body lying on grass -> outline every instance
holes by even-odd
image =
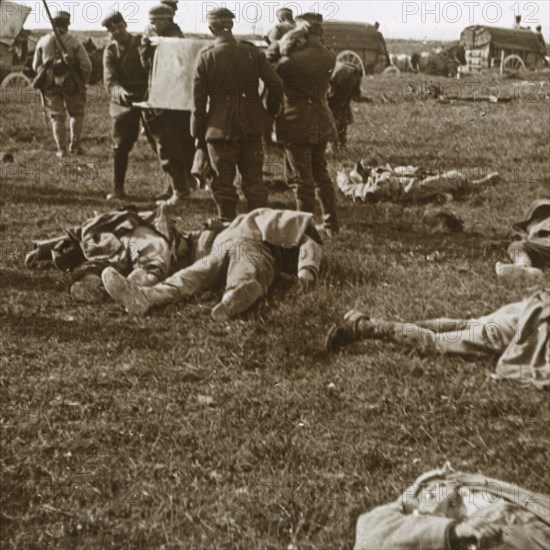
[[[497,261],[496,270],[499,276],[511,281],[541,283],[544,279],[544,273],[540,268],[550,268],[550,199],[542,199],[534,202],[529,209],[526,218],[513,226],[520,236],[519,240],[512,242],[508,249],[508,253],[514,264],[504,264]]]
[[[104,268],[110,265],[140,285],[150,285],[164,279],[171,271],[177,263],[178,258],[186,254],[188,249],[188,237],[179,231],[166,213],[163,206],[152,211],[140,212],[131,207],[122,210],[99,214],[88,220],[80,226],[68,229],[66,234],[52,239],[33,241],[33,251],[28,253],[25,260],[27,267],[35,267],[42,262],[52,262],[59,270],[71,272],[71,294],[76,301],[90,303],[100,301],[107,296],[103,290],[100,276]]]
[[[468,356],[481,356],[491,354],[500,355],[496,370],[496,379],[514,379],[540,387],[548,387],[550,381],[550,288],[536,292],[521,302],[509,304],[486,316],[471,320],[439,319],[411,323],[393,322],[374,320],[359,311],[351,310],[345,315],[343,324],[331,328],[327,336],[326,345],[328,351],[332,351],[355,341],[367,339],[380,339],[414,347],[422,351],[445,354],[449,353]]]
[[[104,286],[114,300],[124,305],[130,315],[145,315],[151,307],[169,304],[225,284],[225,291],[221,302],[212,311],[213,319],[220,321],[227,320],[249,309],[268,291],[278,271],[289,271],[297,274],[300,281],[307,285],[315,282],[318,276],[322,248],[321,241],[313,223],[313,214],[300,212],[262,208],[239,216],[217,235],[208,254],[198,259],[160,283],[147,287],[141,287],[117,272],[114,268],[106,268],[102,275]]]
[[[463,550],[478,549],[509,550],[546,549],[550,547],[550,496],[523,489],[517,485],[488,478],[482,475],[453,472],[447,464],[443,469],[425,473],[394,503],[378,507],[360,517],[357,522],[355,550],[416,550],[421,548],[437,550]]]
[[[344,195],[353,199],[368,202],[388,201],[399,202],[421,202],[440,199],[447,201],[470,193],[498,181],[499,175],[495,172],[474,180],[470,179],[464,174],[455,170],[432,174],[423,172],[420,168],[412,166],[401,166],[393,167],[389,165],[378,167],[369,167],[365,161],[360,161],[349,174],[343,171],[338,172],[337,180],[338,186]]]

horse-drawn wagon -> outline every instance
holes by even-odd
[[[382,35],[375,26],[363,23],[327,21],[324,24],[324,40],[327,45],[336,52],[339,60],[348,62],[360,68],[365,76],[382,72],[387,64],[387,53],[385,41]]]
[[[465,48],[466,66],[461,69],[462,74],[478,74],[487,69],[499,69],[501,74],[513,74],[520,73],[526,70],[534,70],[540,67],[544,63],[545,52],[537,34],[529,29],[514,29],[486,26],[469,26],[462,31],[460,43]]]
[[[32,8],[13,2],[0,0],[0,17],[1,21],[0,32],[0,88],[4,90],[10,88],[26,88],[31,86],[31,79],[26,75],[29,52],[28,47],[29,33],[22,28]]]

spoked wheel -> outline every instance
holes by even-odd
[[[343,63],[347,63],[355,66],[362,71],[363,76],[366,74],[364,66],[361,58],[358,54],[353,51],[349,50],[341,51],[337,56],[337,60]]]
[[[501,74],[510,75],[518,74],[524,72],[526,69],[524,62],[518,55],[513,54],[506,57],[503,61],[501,67]]]
[[[30,79],[22,73],[18,72],[19,73],[11,73],[5,78],[0,85],[0,89],[4,91],[12,91],[16,92],[21,91],[26,91],[32,89],[32,83]]]

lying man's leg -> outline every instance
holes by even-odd
[[[226,289],[222,300],[212,311],[213,318],[218,321],[226,321],[249,309],[267,292],[275,277],[275,259],[269,247],[261,242],[247,239],[238,242],[235,247],[231,250],[228,269]]]
[[[144,316],[152,307],[167,305],[193,295],[214,285],[224,264],[224,257],[220,251],[214,251],[210,255],[197,261],[192,265],[177,272],[163,282],[149,287],[141,287],[128,280],[111,267],[105,269],[102,274],[103,283],[109,295],[116,301],[122,304],[131,316]]]
[[[441,319],[423,322],[418,324],[370,320],[365,314],[352,310],[345,315],[343,325],[331,328],[326,338],[326,351],[333,351],[354,341],[365,339],[379,339],[392,341],[426,351],[473,356],[491,353],[502,353],[514,336],[517,325],[517,314],[519,303],[507,305],[493,313],[480,319],[462,320]]]

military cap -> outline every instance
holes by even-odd
[[[69,25],[71,21],[71,14],[65,11],[61,10],[56,13],[55,17],[53,17],[53,23],[56,24],[65,25]]]
[[[226,8],[222,7],[223,8],[216,9],[209,12],[207,16],[209,23],[221,23],[223,24],[231,22],[235,18],[235,14]]]
[[[120,12],[116,11],[115,12],[108,15],[103,19],[101,24],[106,28],[108,28],[112,25],[118,24],[121,23],[126,23],[124,18],[122,14]]]
[[[160,3],[150,8],[149,12],[149,16],[161,19],[162,18],[173,18],[175,14],[174,10],[172,8],[165,4]]]
[[[302,21],[306,22],[310,24],[314,24],[321,25],[323,22],[323,18],[322,14],[314,12],[306,12],[306,13],[299,15],[295,18],[297,22],[298,21]]]
[[[276,13],[277,16],[284,13],[288,13],[292,15],[293,15],[293,11],[292,9],[287,7],[283,7],[283,8],[278,9]]]
[[[531,204],[529,211],[528,211],[526,219],[522,221],[517,223],[513,226],[515,230],[522,231],[526,231],[528,226],[533,220],[546,214],[546,215],[550,216],[550,199],[539,199]]]

